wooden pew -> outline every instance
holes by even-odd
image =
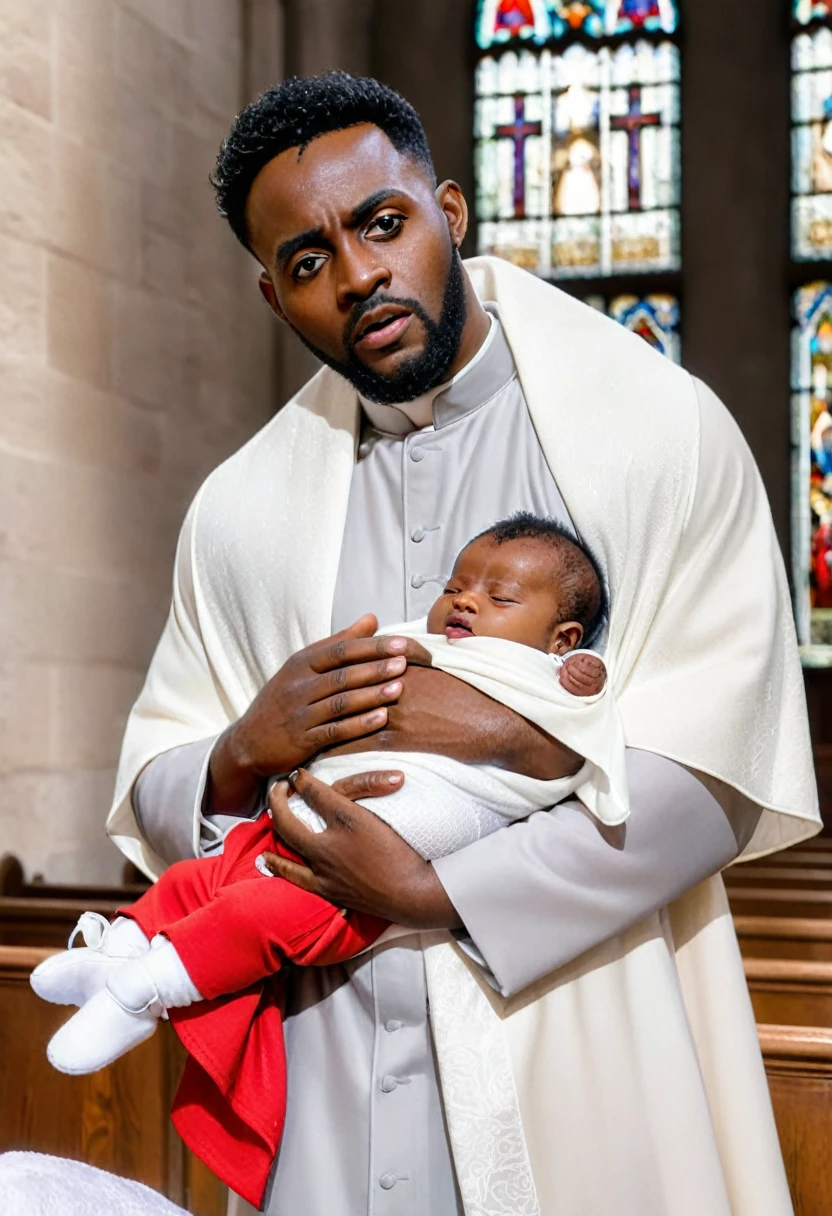
[[[21,946],[0,946],[0,1131],[0,1150],[25,1149],[74,1158],[144,1183],[199,1216],[225,1216],[228,1190],[186,1149],[169,1120],[169,1109],[184,1062],[184,1052],[168,1023],[162,1023],[155,1036],[109,1068],[86,1077],[68,1077],[53,1071],[45,1056],[46,1042],[71,1012],[39,1000],[29,986],[29,973],[52,950]]]
[[[745,957],[743,963],[757,1023],[772,1023],[809,1027],[832,1028],[832,962],[799,958]]]
[[[807,890],[796,887],[787,888],[752,886],[739,887],[725,883],[730,907],[735,916],[767,916],[779,918],[814,919],[827,919],[832,917],[832,890]]]
[[[832,961],[832,919],[784,917],[766,915],[756,916],[737,914],[733,918],[743,956],[755,958],[760,957],[802,959],[821,961]]]
[[[64,946],[81,913],[87,910],[98,912],[111,919],[119,907],[132,903],[150,885],[145,881],[127,881],[121,887],[63,886],[36,881],[26,882],[19,861],[10,854],[0,858],[0,945],[22,945],[47,948]]]
[[[832,1172],[829,1168],[829,1146],[832,1141],[832,1029],[761,1023],[758,1029],[779,1136],[795,1208],[795,1216],[828,1216],[832,1211]]]

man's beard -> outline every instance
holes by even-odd
[[[448,370],[458,352],[467,316],[467,305],[464,274],[458,250],[453,248],[439,321],[434,323],[417,300],[378,293],[356,305],[345,328],[345,346],[349,353],[348,360],[342,361],[330,357],[317,348],[295,329],[299,337],[316,357],[345,378],[367,399],[383,404],[395,404],[414,400],[440,385],[447,377]],[[427,338],[422,353],[413,355],[393,376],[383,376],[367,368],[355,355],[350,339],[364,315],[386,304],[398,305],[411,311],[423,324]]]

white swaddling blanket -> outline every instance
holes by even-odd
[[[615,700],[607,688],[593,697],[577,697],[564,689],[558,676],[562,660],[519,643],[491,637],[473,637],[451,641],[443,635],[428,634],[425,619],[381,630],[384,634],[413,637],[430,652],[433,666],[460,678],[521,715],[585,758],[577,774],[549,782],[489,765],[465,764],[437,754],[371,752],[319,758],[309,767],[312,774],[329,785],[358,771],[397,768],[406,775],[402,788],[383,798],[368,799],[363,803],[398,832],[426,861],[449,854],[504,826],[574,795],[605,825],[620,824],[629,814],[623,729]],[[320,816],[296,795],[289,799],[292,811],[309,827],[319,832],[326,826]]]

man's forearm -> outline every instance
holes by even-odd
[[[263,778],[255,772],[237,745],[233,725],[221,734],[214,745],[209,762],[207,787],[205,793],[205,813],[243,817],[250,815],[260,800],[263,789]]]
[[[233,815],[217,811],[209,802],[209,764],[217,744],[217,737],[210,737],[195,743],[175,748],[160,755],[145,768],[135,784],[132,795],[133,806],[142,834],[156,854],[169,864],[201,854],[207,854],[220,848],[225,834],[243,814],[253,815],[259,806],[259,796],[250,802],[248,811],[237,809]]]
[[[388,722],[383,729],[342,747],[330,750],[328,754],[357,754],[368,751],[424,752],[443,755],[464,763],[489,763],[542,780],[554,780],[576,772],[582,762],[576,754],[513,711],[458,678],[436,669],[409,667],[404,682],[404,690],[398,704],[388,707]]]
[[[735,821],[734,829],[720,805],[699,780],[674,762],[644,752],[628,751],[631,817],[620,829],[602,829],[578,803],[566,803],[499,832],[434,863],[434,868],[501,992],[509,996],[626,929],[731,862],[753,829],[754,812],[746,813],[747,823]],[[739,843],[734,830],[745,832]]]
[[[192,744],[175,748],[159,756],[146,767],[137,780],[132,793],[133,806],[142,834],[156,854],[169,864],[195,856],[194,841],[197,834],[196,822],[200,814],[207,764],[215,739],[211,737]]]

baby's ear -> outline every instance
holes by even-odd
[[[575,621],[559,623],[556,627],[549,645],[549,653],[564,656],[579,646],[583,638],[584,631],[582,625]]]

